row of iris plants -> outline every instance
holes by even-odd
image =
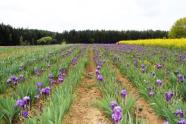
[[[70,66],[68,70],[68,74],[65,78],[63,84],[58,87],[55,88],[49,97],[47,102],[44,104],[43,108],[43,112],[40,114],[38,114],[35,116],[26,120],[25,121],[26,124],[35,124],[42,123],[61,124],[64,116],[65,114],[68,110],[72,102],[73,98],[73,91],[80,81],[81,77],[83,74],[85,70],[85,67],[87,63],[87,51],[86,49],[82,49],[79,55],[78,55],[72,59],[71,64],[74,66]],[[85,48],[87,47],[85,46],[84,46]]]
[[[97,101],[97,106],[102,109],[106,116],[111,119],[114,124],[142,124],[145,122],[144,121],[136,117],[135,118],[134,110],[134,106],[135,100],[132,96],[131,98],[131,94],[127,94],[127,90],[121,85],[123,84],[118,83],[116,79],[116,72],[114,69],[110,69],[107,67],[112,67],[112,65],[107,58],[105,52],[99,49],[99,50],[94,47],[94,49],[95,57],[94,57],[96,64],[96,68],[97,82],[99,88],[102,93],[102,99]]]

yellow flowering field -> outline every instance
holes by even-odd
[[[138,40],[128,40],[126,41],[122,40],[124,41],[119,41],[119,44],[132,44],[139,45],[154,46],[159,46],[168,47],[173,48],[171,47],[176,48],[174,47],[179,48],[186,48],[186,39],[182,38],[184,39],[154,39]]]

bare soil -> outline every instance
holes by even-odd
[[[86,73],[82,79],[81,83],[75,91],[74,94],[75,94],[75,98],[74,101],[71,106],[69,111],[66,116],[65,116],[63,121],[62,124],[111,124],[111,123],[98,108],[94,107],[93,103],[94,104],[96,100],[101,98],[101,94],[99,90],[98,90],[96,86],[95,71],[95,67],[93,59],[93,53],[92,49],[89,48],[89,57],[88,64],[86,68]]]

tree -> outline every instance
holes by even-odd
[[[176,21],[172,27],[168,35],[169,35],[170,38],[186,38],[186,17],[182,18],[181,18]]]
[[[45,37],[43,37],[37,40],[37,43],[40,44],[44,45],[45,44],[50,44],[53,39],[51,38],[53,37],[47,36]]]

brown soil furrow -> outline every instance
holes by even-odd
[[[93,104],[94,104],[96,100],[101,98],[101,94],[99,90],[97,89],[96,85],[95,72],[94,74],[95,67],[93,59],[93,53],[92,49],[89,48],[89,57],[88,64],[86,68],[86,73],[83,78],[80,84],[74,93],[76,97],[75,97],[74,101],[71,106],[69,111],[66,116],[65,116],[63,121],[62,124],[110,124],[109,120],[105,118],[103,114],[99,109],[94,107]]]
[[[163,120],[156,115],[155,114],[154,112],[150,106],[144,99],[140,97],[138,90],[134,87],[133,87],[131,82],[129,82],[129,80],[122,76],[122,75],[116,66],[115,68],[117,75],[117,80],[127,89],[128,93],[129,94],[136,99],[135,106],[135,113],[136,117],[143,119],[144,119],[147,124],[163,124]]]

